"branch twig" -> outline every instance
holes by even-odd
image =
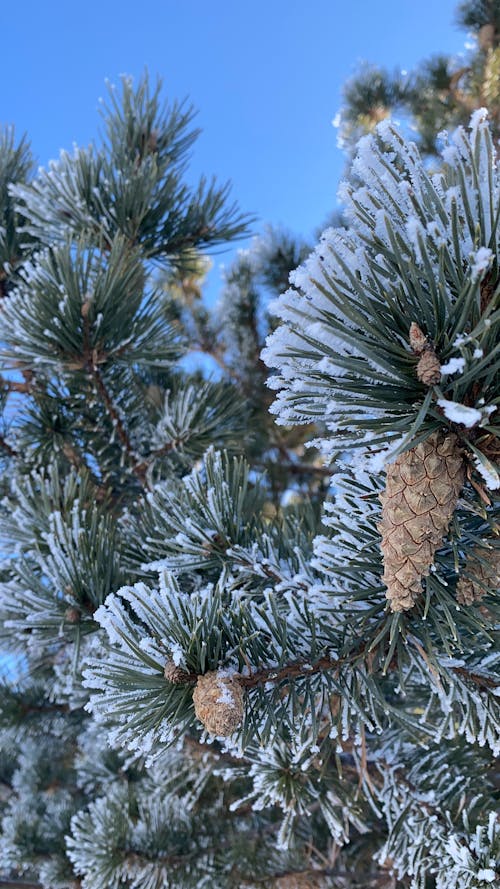
[[[343,665],[353,663],[361,658],[365,648],[364,641],[347,656],[335,659],[327,655],[320,658],[313,664],[305,661],[298,661],[290,663],[280,668],[272,667],[263,668],[249,675],[237,675],[238,684],[247,690],[269,682],[274,683],[279,683],[283,681],[292,681],[300,677],[304,678],[325,671],[337,670]],[[477,685],[489,689],[499,688],[500,683],[490,677],[468,671],[465,667],[458,666],[450,668],[454,672]],[[188,684],[196,683],[199,674],[193,672],[186,672],[182,682]]]
[[[134,449],[127,430],[109,392],[103,379],[102,374],[97,364],[91,363],[89,368],[97,390],[107,410],[132,470],[144,485],[146,478],[147,463],[139,459]]]
[[[0,447],[2,447],[8,455],[14,457],[18,456],[18,452],[8,443],[2,435],[0,435]]]

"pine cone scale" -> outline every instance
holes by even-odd
[[[403,482],[407,485],[414,485],[420,483],[426,476],[426,469],[422,462],[411,458],[408,463],[401,466],[400,475]],[[403,486],[400,490],[404,490]]]
[[[404,499],[412,511],[417,515],[423,515],[431,511],[436,507],[438,500],[434,496],[431,490],[420,490],[416,485],[413,487],[408,487],[403,494]]]
[[[422,521],[421,517],[415,517],[414,519],[410,519],[404,523],[403,533],[406,531],[413,542],[420,545],[424,542],[429,539],[429,529]]]

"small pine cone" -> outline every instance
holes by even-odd
[[[487,594],[488,590],[495,591],[500,588],[500,551],[499,547],[488,549],[481,547],[474,547],[467,558],[463,573],[458,581],[456,590],[458,603],[462,605],[470,605],[480,600]]]
[[[409,340],[410,346],[415,354],[419,355],[428,347],[429,343],[428,339],[416,322],[412,322],[409,331]]]
[[[436,385],[441,381],[441,366],[438,358],[432,349],[428,349],[422,353],[417,364],[416,373],[418,380],[428,386]]]
[[[81,618],[81,611],[77,607],[73,606],[69,606],[65,611],[64,615],[64,619],[66,623],[72,624],[76,624],[80,622]]]
[[[382,537],[381,547],[384,559],[384,581],[387,587],[386,595],[393,612],[408,610],[412,608],[422,591],[421,579],[428,575],[434,560],[435,553],[446,533],[464,483],[464,461],[455,434],[434,433],[416,447],[400,455],[387,469],[386,489],[380,496],[382,504],[382,519],[377,528]]]
[[[243,717],[243,691],[237,680],[217,672],[210,672],[199,676],[193,695],[193,700],[196,716],[209,733],[224,737],[230,736],[240,725]]]
[[[172,660],[168,660],[164,668],[164,677],[170,682],[174,684],[185,684],[189,679],[189,674],[180,667],[175,664]]]
[[[440,382],[441,378],[441,365],[432,345],[426,336],[416,322],[412,322],[409,331],[409,340],[412,350],[415,354],[420,356],[416,369],[416,373],[418,380],[426,385],[431,386]]]

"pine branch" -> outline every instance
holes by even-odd
[[[323,656],[314,665],[303,662],[297,662],[289,664],[277,670],[276,668],[267,668],[258,671],[248,676],[243,676],[238,679],[240,685],[246,688],[252,688],[265,683],[272,682],[278,683],[285,680],[291,680],[301,677],[310,676],[317,673],[329,670],[336,670],[343,664],[351,660],[352,657],[333,660],[327,656]]]
[[[103,379],[102,373],[97,365],[93,361],[90,365],[90,371],[98,392],[110,418],[113,426],[116,430],[117,434],[122,446],[122,449],[132,470],[139,480],[144,485],[146,481],[146,473],[147,463],[139,459],[134,449],[125,425],[109,391]]]
[[[271,874],[267,874],[261,878],[253,878],[250,880],[243,880],[241,886],[249,886],[262,885],[265,887],[269,886],[269,880],[281,880],[280,885],[285,886],[285,880],[292,886],[309,886],[313,887],[319,884],[309,882],[308,879],[316,880],[323,876],[330,878],[333,874],[332,868],[328,867],[323,869],[315,868],[305,868],[282,871],[276,871]]]
[[[496,857],[492,821],[473,836],[468,827],[486,819],[494,787],[485,745],[497,751],[499,726],[490,622],[495,607],[457,607],[456,581],[473,545],[489,556],[497,514],[495,465],[499,455],[495,411],[498,399],[498,185],[491,169],[495,148],[477,114],[472,139],[462,133],[447,150],[443,172],[432,179],[413,148],[389,125],[362,147],[345,198],[352,210],[344,226],[327,234],[278,305],[284,324],[272,334],[266,353],[277,373],[279,432],[268,412],[267,371],[259,354],[266,314],[259,288],[280,291],[300,258],[290,246],[242,259],[231,278],[217,326],[201,301],[199,251],[243,232],[242,222],[225,203],[226,192],[202,181],[197,193],[182,184],[183,159],[193,139],[180,108],[162,116],[146,82],[111,99],[112,120],[102,150],[76,151],[18,193],[24,243],[29,232],[52,249],[32,252],[32,262],[3,304],[1,337],[17,379],[0,379],[1,400],[21,410],[19,438],[0,437],[0,452],[20,458],[0,519],[11,557],[2,574],[2,620],[27,652],[28,670],[44,665],[39,685],[5,686],[0,743],[5,862],[0,888],[42,889],[36,881],[72,886],[167,881],[242,885],[281,884],[388,886],[392,876],[375,874],[377,857],[404,883],[435,873],[445,889],[459,884],[464,860],[474,885]],[[445,426],[454,429],[469,462],[461,499],[414,611],[403,615],[384,608],[378,516],[383,448],[412,449]],[[215,704],[238,710],[237,739],[208,746],[193,686],[213,671]],[[371,82],[372,126],[396,100],[413,99],[400,77]],[[185,349],[210,355],[229,382],[209,383],[177,364]],[[154,291],[153,262],[164,263],[183,279],[184,300],[172,293],[166,306]],[[435,64],[455,114],[475,72],[454,70]],[[343,463],[315,466],[323,444],[326,460],[359,448],[370,459],[352,485]],[[408,338],[411,320],[419,324],[442,389],[423,378],[424,360]],[[0,148],[0,228],[3,233],[2,182],[13,182]],[[318,514],[327,483],[336,472],[334,502]],[[300,489],[300,502],[277,508],[282,491]],[[247,448],[253,460],[231,460],[227,452]],[[52,721],[57,731],[41,745],[41,729]],[[303,456],[301,446],[315,438],[314,452]],[[0,298],[12,283],[0,274]],[[99,623],[110,639],[96,642]],[[109,496],[100,485],[101,473],[111,486]],[[92,716],[80,712],[89,696]],[[147,581],[158,570],[158,589]],[[51,463],[50,472],[29,469]]]
[[[41,883],[27,882],[20,879],[10,878],[5,880],[0,878],[0,889],[45,889]],[[81,881],[79,878],[75,877],[71,885],[71,889],[79,889],[81,886]]]
[[[270,682],[278,683],[287,680],[293,680],[299,677],[307,677],[323,671],[337,670],[347,663],[354,663],[364,654],[365,646],[364,642],[348,656],[333,660],[325,655],[313,664],[306,662],[297,662],[289,664],[279,669],[273,668],[267,668],[258,671],[248,676],[242,676],[238,678],[239,684],[246,688],[251,688]],[[491,678],[472,672],[461,666],[454,666],[452,671],[481,687],[492,689],[499,687],[500,683]],[[196,674],[186,674],[186,682],[195,680]],[[397,669],[398,664],[394,662],[389,665],[389,669]]]
[[[23,382],[7,379],[0,375],[0,386],[8,392],[15,392],[25,394],[32,392],[32,386],[31,379],[27,379]]]
[[[62,450],[64,455],[70,464],[78,471],[83,470],[88,473],[96,487],[96,493],[100,496],[104,497],[107,491],[100,483],[77,447],[69,441],[65,441],[62,446]]]
[[[0,879],[0,886],[3,889],[44,889],[41,883],[26,882],[22,880],[18,880],[11,878],[7,880]]]
[[[57,713],[66,714],[70,712],[70,708],[67,704],[47,703],[37,705],[25,704],[21,701],[19,707],[24,717],[33,714]]]
[[[14,457],[19,456],[18,452],[8,443],[4,437],[0,433],[0,445],[9,456]]]
[[[494,689],[500,687],[500,682],[495,681],[493,678],[484,676],[480,674],[471,672],[465,668],[460,666],[452,667],[452,671],[479,686],[488,689]]]
[[[352,657],[333,660],[327,656],[323,656],[314,665],[301,661],[288,664],[278,670],[274,667],[266,668],[255,672],[249,675],[238,675],[238,684],[245,688],[253,688],[269,682],[277,683],[287,680],[291,681],[300,677],[307,677],[324,671],[337,669],[343,664],[352,660]],[[182,679],[182,684],[193,684],[197,682],[199,674],[186,671]]]
[[[182,443],[182,439],[178,440],[172,440],[167,442],[162,446],[152,451],[144,465],[149,465],[157,459],[163,457],[167,455],[177,448]]]

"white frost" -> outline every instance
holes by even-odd
[[[481,246],[471,258],[471,273],[474,278],[480,276],[482,272],[487,270],[493,261],[493,252],[488,248]]]
[[[173,641],[169,643],[171,656],[174,663],[176,667],[185,667],[185,661],[184,652],[181,645]]]
[[[480,423],[483,417],[481,411],[441,397],[436,403],[442,408],[446,418],[452,422],[460,424],[470,428]]]
[[[489,868],[481,868],[477,873],[477,879],[482,881],[491,883],[495,881],[496,877],[496,873],[493,869]]]
[[[500,476],[491,463],[484,458],[481,461],[477,456],[474,460],[476,468],[481,475],[487,486],[491,490],[496,490],[500,488]]]
[[[480,124],[487,120],[488,116],[488,111],[485,107],[481,107],[473,112],[470,119],[470,130],[474,136]]]
[[[465,359],[461,357],[459,358],[452,358],[445,364],[441,366],[441,375],[450,375],[459,372],[463,372],[465,365]]]

